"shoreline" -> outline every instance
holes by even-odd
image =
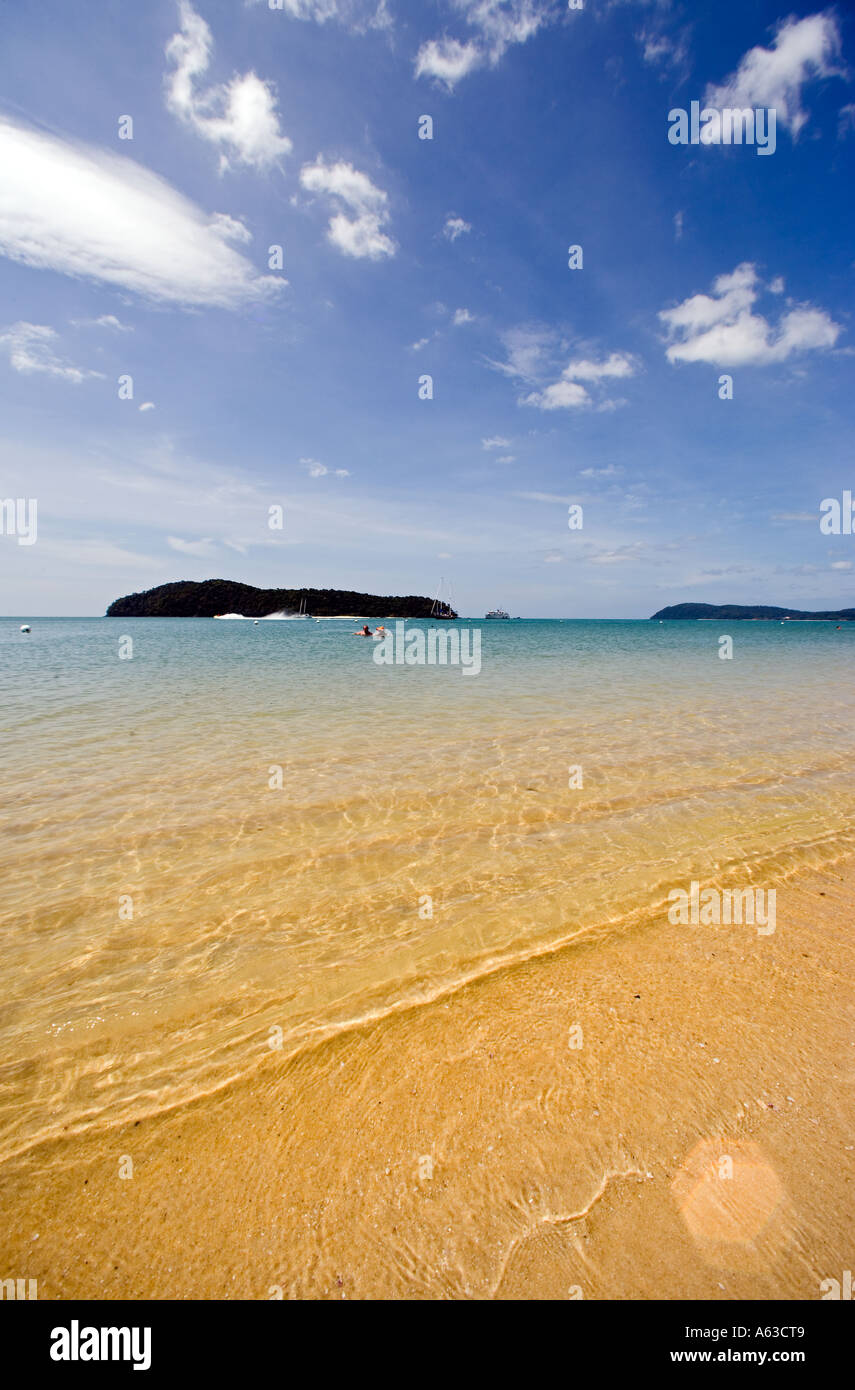
[[[252,1075],[173,1110],[108,1130],[48,1141],[1,1168],[7,1213],[2,1252],[6,1271],[39,1280],[39,1298],[268,1298],[272,1289],[296,1298],[567,1298],[695,1298],[806,1298],[851,1262],[855,1152],[851,1134],[855,1057],[852,1003],[855,951],[847,935],[855,859],[833,870],[800,872],[779,891],[778,930],[765,940],[743,928],[676,928],[654,919],[628,935],[566,945],[557,952],[501,968],[432,1001],[353,1026],[289,1058],[269,1055]],[[118,1177],[122,1158],[132,1160],[133,1178]]]

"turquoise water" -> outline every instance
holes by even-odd
[[[12,618],[0,621],[0,683],[6,792],[2,840],[4,949],[0,971],[0,1155],[66,1125],[77,1128],[174,1103],[246,1072],[276,1026],[286,1047],[455,984],[578,936],[625,930],[660,913],[669,889],[690,882],[778,884],[801,870],[835,862],[851,850],[855,805],[849,738],[855,712],[855,628],[813,623],[532,621],[459,624],[481,629],[481,671],[470,677],[454,666],[378,666],[374,644],[351,636],[355,622],[230,622],[148,619],[33,619],[28,636]],[[733,636],[733,660],[719,659],[719,636]],[[134,655],[120,660],[120,644],[130,637]]]

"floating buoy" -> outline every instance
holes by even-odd
[[[20,628],[21,633],[30,633],[31,629],[29,625],[23,624]]]

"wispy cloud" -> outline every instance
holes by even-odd
[[[415,75],[431,77],[451,90],[461,79],[480,65],[483,60],[483,53],[477,44],[445,37],[424,43],[418,52],[415,64]]]
[[[339,211],[330,220],[327,233],[328,240],[344,254],[356,259],[367,258],[373,260],[394,256],[397,244],[381,230],[389,221],[388,194],[373,184],[369,177],[344,161],[328,166],[320,155],[315,162],[304,166],[300,174],[300,184],[310,193],[323,194],[346,206],[354,216]]]
[[[321,462],[310,458],[301,458],[300,463],[308,472],[310,477],[317,478],[329,475],[340,477],[346,477],[350,476],[349,470],[341,468],[332,470]]]
[[[443,235],[452,242],[462,235],[469,233],[472,229],[471,224],[467,223],[463,218],[455,215],[449,215],[446,219],[443,229]]]
[[[802,88],[812,79],[843,75],[843,71],[833,63],[840,50],[840,33],[835,15],[828,11],[799,19],[791,16],[780,24],[771,48],[755,47],[745,54],[735,71],[720,86],[709,85],[705,97],[706,105],[718,108],[766,107],[775,109],[777,122],[788,128],[795,140],[809,116],[802,106]]]
[[[641,46],[643,59],[646,64],[662,71],[663,76],[670,71],[685,69],[688,57],[688,31],[684,29],[673,32],[666,30],[663,19],[654,17],[636,36]]]
[[[170,548],[181,553],[196,557],[206,557],[213,556],[216,552],[217,547],[210,537],[192,541],[169,535],[166,540]]]
[[[132,327],[121,322],[115,315],[105,314],[93,319],[71,320],[72,324],[76,327],[101,327],[112,331],[125,333],[134,331]]]
[[[248,3],[260,3],[271,10],[283,12],[291,19],[314,22],[322,25],[332,21],[338,22],[357,34],[373,30],[387,30],[394,25],[386,0],[247,0]]]
[[[259,277],[253,265],[229,244],[250,237],[244,225],[224,215],[207,216],[162,179],[130,159],[28,129],[0,118],[0,253],[31,267],[102,281],[159,301],[232,308],[279,293],[287,282],[278,276]]]
[[[549,21],[557,17],[559,10],[556,0],[453,0],[454,7],[468,27],[475,32],[475,37],[462,40],[447,36],[427,41],[420,47],[415,64],[416,77],[427,76],[451,89],[466,75],[485,64],[496,65],[510,46],[524,43]]]
[[[19,321],[0,335],[0,345],[8,351],[10,364],[15,371],[26,374],[42,373],[78,384],[87,378],[102,377],[103,373],[78,368],[61,360],[54,352],[54,345],[58,339],[58,334],[52,327]]]
[[[507,330],[501,336],[506,355],[505,362],[488,359],[488,365],[507,376],[529,382],[535,382],[541,377],[544,367],[554,350],[556,336],[553,329],[524,325]]]
[[[612,352],[608,357],[600,361],[585,359],[571,360],[563,370],[559,379],[541,390],[533,392],[521,399],[522,404],[535,406],[543,410],[570,409],[596,405],[602,409],[616,408],[618,402],[607,400],[597,402],[590,389],[609,379],[626,379],[636,374],[639,365],[636,359],[628,353]]]
[[[171,68],[166,83],[168,108],[203,138],[220,148],[220,169],[230,168],[230,159],[262,171],[292,151],[292,142],[280,129],[275,91],[271,83],[263,81],[253,72],[233,77],[229,83],[200,90],[197,85],[210,66],[213,43],[210,28],[187,0],[179,0],[180,31],[171,38],[166,49],[167,61]]]

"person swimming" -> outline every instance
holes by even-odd
[[[354,632],[350,635],[355,635],[372,636],[373,634],[371,630],[366,623],[362,629]]]

